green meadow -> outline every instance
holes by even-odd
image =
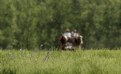
[[[92,49],[94,50],[86,50],[68,51],[37,51],[21,50],[23,51],[15,50],[0,50],[0,74],[121,74],[121,50],[119,49],[115,50],[111,50],[105,49],[96,50]]]

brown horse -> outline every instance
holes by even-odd
[[[68,38],[64,38],[66,37],[62,35],[59,37],[59,48],[65,50],[69,47],[71,47],[68,49],[72,49],[72,39],[70,38],[66,39]]]
[[[81,49],[83,44],[83,39],[82,38],[84,37],[80,36],[78,37],[73,38],[74,40],[73,41],[73,45],[74,49]]]
[[[76,37],[67,38],[69,39],[65,38],[65,36],[61,35],[59,38],[59,48],[63,50],[70,49],[68,50],[81,49],[82,48],[83,40],[82,42],[82,37],[81,36],[79,37],[74,38]]]

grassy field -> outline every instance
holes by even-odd
[[[102,49],[100,50],[88,50],[72,51],[49,51],[51,52],[45,51],[32,51],[24,50],[20,51],[14,50],[0,50],[0,74],[121,74],[121,51],[120,49],[116,50],[108,50]]]

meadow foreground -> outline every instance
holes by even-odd
[[[100,50],[85,50],[73,51],[49,51],[51,52],[45,51],[32,51],[24,50],[20,51],[14,50],[0,50],[0,74],[121,74],[121,50],[114,50],[102,49]]]

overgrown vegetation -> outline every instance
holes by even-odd
[[[121,51],[120,49],[114,50],[103,49],[97,50],[97,49],[95,50],[80,50],[72,52],[73,51],[50,51],[49,53],[46,51],[30,51],[24,50],[20,51],[14,50],[0,50],[0,74],[120,74],[121,72],[121,58],[120,60],[121,55]]]
[[[121,20],[120,22],[121,16],[121,0],[0,0],[0,48],[5,49],[13,49],[11,48],[19,49],[21,48],[26,49],[30,49],[39,48],[42,43],[48,46],[53,47],[57,45],[57,41],[58,37],[64,30],[66,28],[74,29],[75,27],[84,37],[84,47],[87,48],[116,48],[121,46]]]

